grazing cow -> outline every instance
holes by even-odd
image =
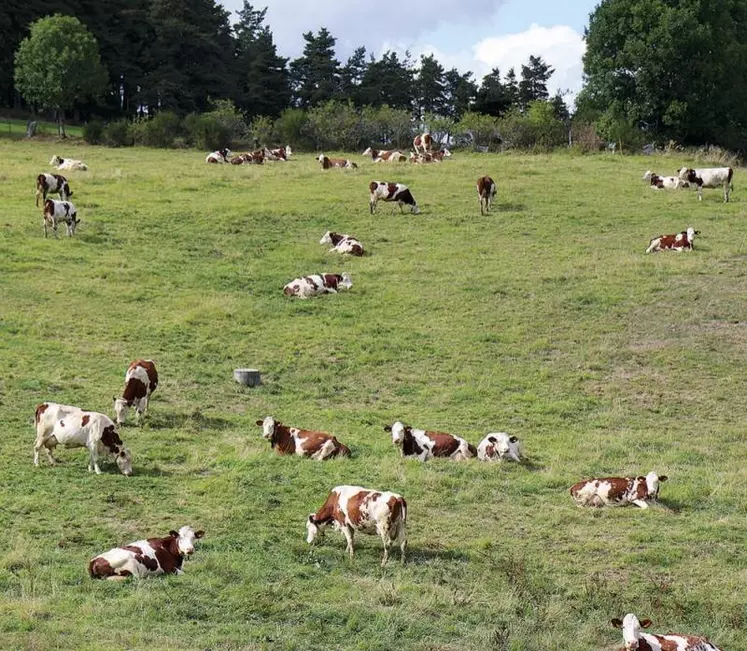
[[[574,500],[579,507],[588,506],[597,507],[610,506],[626,506],[632,503],[643,509],[648,508],[648,501],[657,501],[661,482],[667,481],[667,475],[659,476],[654,472],[650,472],[647,476],[598,478],[582,481],[571,487],[570,492]]]
[[[122,397],[114,399],[114,409],[118,426],[122,426],[126,419],[128,409],[133,406],[136,411],[136,419],[139,424],[147,413],[151,393],[156,390],[158,383],[158,375],[154,362],[150,360],[139,359],[130,364],[125,375],[125,384]]]
[[[137,541],[121,547],[117,547],[97,556],[90,561],[88,568],[89,576],[93,578],[121,581],[133,576],[141,578],[163,574],[181,574],[184,559],[194,553],[195,540],[204,537],[204,530],[195,531],[189,526],[183,526],[177,531],[170,531],[168,536]]]
[[[283,291],[285,295],[305,299],[311,296],[329,293],[334,294],[340,289],[348,289],[352,287],[352,281],[347,273],[339,274],[322,273],[298,278],[291,281],[284,286]]]
[[[680,179],[696,186],[699,200],[702,200],[702,189],[723,187],[724,195],[724,201],[728,203],[730,193],[733,189],[733,170],[731,167],[717,168],[709,168],[695,169],[682,167],[677,173]]]
[[[355,256],[364,256],[364,251],[363,246],[356,238],[346,234],[339,234],[331,231],[327,231],[320,240],[319,244],[331,244],[332,248],[328,252],[335,251],[342,254],[347,254]]]
[[[370,196],[370,213],[375,214],[378,200],[382,200],[386,202],[397,202],[402,213],[404,204],[410,206],[411,214],[419,214],[419,208],[410,191],[406,185],[399,183],[392,183],[377,181],[373,181],[369,184]]]
[[[642,632],[640,628],[649,628],[652,623],[648,618],[641,621],[634,614],[630,613],[621,620],[617,618],[610,620],[613,627],[622,629],[625,647],[625,651],[720,651],[717,647],[704,637],[679,634],[651,634]]]
[[[399,448],[403,457],[415,457],[422,461],[426,461],[434,457],[448,457],[457,461],[477,456],[477,449],[460,437],[445,433],[415,429],[397,420],[393,425],[384,427],[384,431],[391,432],[393,444]]]
[[[339,168],[358,168],[357,164],[348,159],[330,158],[321,153],[317,158],[322,168],[322,169]]]
[[[46,227],[51,226],[53,230],[55,237],[57,236],[57,227],[58,223],[62,222],[66,224],[66,233],[71,238],[80,222],[77,218],[77,211],[75,207],[71,202],[46,199],[44,203],[43,223],[44,235],[46,239],[48,231]]]
[[[232,156],[232,152],[228,148],[224,148],[210,153],[206,156],[206,163],[221,164],[228,163]]]
[[[491,177],[487,176],[478,178],[476,186],[478,192],[481,214],[482,215],[489,213],[492,203],[497,191],[497,186]]]
[[[339,456],[344,457],[350,457],[350,450],[333,436],[322,432],[312,431],[286,426],[269,415],[263,420],[257,420],[256,424],[263,429],[263,438],[269,440],[273,449],[280,455],[290,455],[294,454],[298,456],[309,457],[316,460],[323,460]]]
[[[34,465],[39,467],[39,451],[44,448],[49,460],[52,465],[56,463],[50,448],[44,445],[44,441],[51,433],[56,423],[63,418],[83,411],[81,408],[73,406],[50,402],[45,402],[40,404],[36,407],[35,414],[36,439],[34,447]]]
[[[431,135],[427,133],[416,135],[413,141],[413,147],[416,153],[422,153],[424,154],[430,152],[433,142]]]
[[[130,452],[124,445],[112,420],[104,414],[79,410],[68,413],[57,420],[51,430],[39,436],[39,420],[37,424],[37,436],[35,444],[35,464],[38,460],[38,453],[42,446],[46,448],[50,461],[54,464],[53,450],[59,444],[69,448],[80,447],[88,447],[90,454],[88,472],[95,470],[96,474],[102,474],[98,463],[100,455],[111,455],[115,457],[117,465],[124,476],[132,476],[132,457]],[[37,418],[39,418],[38,410],[43,406],[37,407]]]
[[[331,490],[323,506],[315,513],[310,514],[307,521],[307,541],[310,545],[318,535],[323,534],[325,525],[331,524],[345,536],[347,543],[347,550],[351,560],[354,556],[354,531],[372,535],[378,534],[383,540],[384,550],[381,566],[386,565],[392,543],[399,542],[401,553],[401,563],[405,562],[407,542],[406,534],[407,504],[403,497],[393,492],[371,490],[356,486],[341,485]]]
[[[495,461],[512,460],[520,463],[520,448],[518,438],[502,432],[500,433],[490,433],[481,441],[477,447],[477,458],[484,461]]]
[[[69,159],[64,159],[56,155],[50,160],[50,165],[57,167],[57,169],[78,170],[87,171],[88,167],[85,163],[79,160]]]
[[[649,253],[664,250],[674,250],[678,252],[685,250],[693,251],[693,245],[694,237],[701,232],[690,227],[686,230],[679,233],[667,235],[661,235],[651,239],[648,247],[644,253]]]
[[[37,176],[36,191],[36,199],[35,204],[38,208],[38,202],[41,195],[43,202],[47,201],[47,194],[59,194],[60,200],[66,201],[71,197],[73,193],[70,189],[67,179],[62,175],[42,173]]]
[[[649,181],[651,188],[656,190],[661,189],[675,189],[688,188],[690,184],[676,176],[663,177],[656,174],[649,170],[645,172],[642,178],[645,181]]]
[[[369,147],[361,154],[364,156],[370,155],[374,163],[375,162],[403,162],[407,161],[407,157],[401,152],[397,150],[377,150]]]

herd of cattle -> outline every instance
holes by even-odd
[[[88,448],[88,470],[100,474],[99,458],[111,456],[124,476],[133,475],[133,456],[119,435],[130,408],[134,408],[138,424],[146,417],[151,396],[158,386],[158,374],[153,360],[138,359],[128,366],[122,395],[113,402],[115,421],[105,414],[51,402],[40,403],[35,412],[34,464],[38,466],[42,448],[53,466],[55,446]],[[408,505],[403,495],[344,484],[331,489],[323,505],[306,519],[307,540],[310,544],[329,525],[345,536],[347,553],[353,558],[355,532],[380,536],[383,544],[382,566],[387,563],[391,546],[399,544],[402,562],[406,561]],[[114,580],[182,572],[183,560],[194,552],[195,542],[205,534],[186,526],[163,537],[151,538],[116,547],[91,559],[88,568],[90,577]],[[424,461],[437,457],[460,461],[474,458],[484,462],[523,461],[518,437],[502,432],[489,432],[476,447],[457,435],[420,429],[398,421],[384,427],[402,456]],[[650,472],[647,476],[594,478],[579,482],[570,488],[571,499],[580,507],[597,507],[635,505],[643,510],[658,499],[660,484],[669,478]],[[276,454],[306,457],[320,461],[337,457],[351,457],[351,450],[333,435],[285,425],[271,416],[255,422]],[[651,624],[629,613],[623,620],[614,619],[611,624],[622,629],[627,651],[720,651],[703,637],[670,634],[658,635],[641,632]],[[44,233],[49,225],[56,232],[58,223],[66,223],[68,235],[73,235],[78,221],[68,180],[59,174],[40,174],[37,178],[36,204],[42,198],[44,205]],[[696,169],[682,168],[675,177],[661,177],[650,171],[643,176],[656,189],[678,189],[695,186],[702,200],[702,188],[724,187],[724,201],[728,201],[734,173],[731,168]],[[324,273],[295,279],[284,286],[284,294],[301,298],[351,288],[349,275]],[[393,202],[417,215],[420,209],[408,187],[402,184],[373,181],[369,184],[371,214],[375,213],[378,200]],[[205,160],[209,163],[262,164],[265,160],[286,161],[293,155],[289,146],[272,150],[265,148],[235,156],[227,149],[210,153]],[[653,237],[645,253],[663,250],[691,250],[698,231],[690,228],[680,233]],[[329,251],[356,256],[365,255],[362,243],[350,235],[327,231],[319,243],[332,245]],[[411,162],[438,162],[452,155],[446,150],[431,152],[432,140],[428,133],[415,137]],[[497,190],[494,180],[484,175],[476,183],[482,215],[488,213]],[[376,162],[403,162],[409,159],[399,151],[382,151],[369,148],[363,153]],[[358,166],[348,159],[330,159],[322,154],[317,158],[323,169]],[[50,163],[61,169],[87,170],[85,163],[55,156]],[[59,194],[60,201],[47,198],[47,194]]]

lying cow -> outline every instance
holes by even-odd
[[[141,578],[163,574],[181,574],[184,559],[194,553],[195,540],[202,538],[204,534],[203,530],[195,531],[190,526],[183,526],[177,531],[170,531],[168,536],[137,541],[121,547],[117,547],[97,556],[90,561],[88,568],[90,577],[118,581],[126,580],[130,576]]]
[[[268,149],[266,146],[264,149],[264,156],[267,160],[274,161],[281,161],[285,162],[292,155],[292,151],[290,145],[274,149]]]
[[[114,399],[114,409],[118,426],[122,426],[126,419],[128,409],[133,406],[136,411],[136,419],[138,423],[146,416],[152,392],[156,390],[158,383],[158,375],[154,362],[150,360],[139,359],[130,364],[125,375],[125,384],[122,396]]]
[[[81,408],[73,406],[50,402],[46,402],[39,404],[36,408],[34,422],[35,420],[36,438],[34,448],[34,465],[39,467],[39,452],[43,447],[52,466],[56,463],[50,448],[44,445],[44,441],[48,438],[57,422],[63,418],[83,411]]]
[[[42,197],[42,201],[46,202],[48,194],[58,194],[61,201],[66,201],[71,197],[73,193],[70,189],[67,179],[62,175],[44,173],[37,175],[36,192],[36,199],[35,204],[38,208],[40,195]]]
[[[391,432],[393,445],[399,447],[402,457],[415,457],[423,462],[435,457],[446,457],[457,461],[477,456],[477,449],[465,440],[457,436],[445,433],[415,429],[397,420],[393,425],[384,427],[384,431]]]
[[[661,235],[651,239],[648,247],[644,253],[649,253],[664,250],[673,250],[679,252],[686,250],[693,250],[694,237],[701,232],[690,227],[685,231],[669,235]]]
[[[699,201],[702,200],[702,189],[723,187],[724,195],[724,201],[728,203],[730,192],[733,188],[733,171],[732,167],[695,169],[683,167],[678,171],[678,175],[681,180],[697,187]]]
[[[327,231],[320,240],[319,244],[331,244],[332,248],[327,252],[337,252],[343,254],[347,254],[355,256],[364,256],[364,251],[363,246],[356,238],[346,234],[339,234],[331,231]]]
[[[101,470],[98,463],[100,455],[114,455],[118,467],[125,476],[132,476],[132,457],[130,452],[124,445],[113,422],[108,416],[99,413],[76,410],[68,413],[57,420],[51,430],[39,436],[39,424],[37,422],[37,436],[34,448],[35,465],[38,465],[38,452],[44,446],[51,462],[56,463],[52,452],[59,443],[67,448],[84,447],[88,448],[90,455],[88,470],[101,474]]]
[[[649,182],[652,189],[671,189],[675,190],[689,187],[689,183],[681,179],[677,176],[662,177],[649,170],[643,174],[643,180]]]
[[[433,142],[431,135],[427,133],[416,135],[413,141],[413,147],[416,154],[420,153],[424,154],[430,152]]]
[[[509,460],[520,462],[520,448],[518,438],[502,432],[500,433],[490,433],[477,445],[477,458],[487,462]]]
[[[370,213],[374,214],[379,200],[387,202],[397,202],[402,213],[403,206],[409,206],[412,214],[419,214],[419,208],[410,191],[406,185],[399,183],[390,183],[378,181],[373,181],[369,184],[370,196]]]
[[[388,562],[389,549],[393,543],[399,542],[401,553],[401,563],[405,562],[407,542],[406,534],[407,504],[404,498],[396,493],[371,490],[355,486],[341,485],[331,490],[323,506],[315,513],[310,514],[307,521],[307,541],[310,545],[318,535],[323,533],[324,527],[331,524],[345,536],[350,559],[354,558],[354,535],[356,531],[367,534],[380,536],[384,546],[384,553],[381,564],[382,568]]]
[[[80,221],[77,217],[77,211],[75,207],[71,202],[46,199],[44,203],[43,223],[44,235],[46,239],[48,232],[48,226],[52,227],[55,237],[57,236],[57,227],[60,222],[65,223],[67,236],[72,237]]]
[[[640,622],[635,614],[629,613],[621,620],[617,618],[610,620],[613,627],[622,629],[624,641],[626,651],[721,651],[704,637],[670,633],[665,635],[644,633],[640,629],[650,627],[652,623],[648,618]]]
[[[633,504],[643,509],[648,508],[648,502],[657,500],[660,488],[660,483],[668,480],[667,475],[659,476],[654,472],[650,472],[647,476],[629,477],[616,477],[589,479],[578,483],[571,487],[570,492],[574,500],[579,507],[588,506],[594,507],[613,506],[625,506]]]
[[[88,166],[83,162],[79,160],[69,159],[64,159],[59,156],[55,155],[50,161],[49,165],[57,167],[57,169],[78,170],[84,171],[88,170]]]
[[[476,185],[478,193],[481,213],[481,215],[489,213],[492,203],[497,191],[497,186],[491,177],[487,176],[484,176],[479,178]]]
[[[288,296],[295,296],[302,299],[308,298],[311,296],[329,293],[334,294],[341,289],[348,289],[352,287],[352,281],[347,273],[337,274],[324,273],[322,274],[312,274],[312,275],[294,279],[284,286],[283,293]]]
[[[309,457],[315,460],[323,460],[339,456],[344,457],[350,457],[350,450],[333,436],[322,432],[312,431],[287,426],[276,420],[271,415],[262,420],[257,420],[256,424],[263,429],[263,438],[270,440],[271,448],[281,455],[293,455]]]
[[[330,158],[321,153],[317,158],[317,159],[323,169],[338,168],[358,168],[357,164],[348,159],[334,158]]]
[[[221,164],[228,163],[232,156],[232,152],[227,148],[223,148],[225,149],[217,150],[208,154],[205,161],[206,163]]]
[[[404,162],[408,159],[403,153],[397,150],[377,150],[369,147],[361,154],[364,156],[371,156],[373,162]]]

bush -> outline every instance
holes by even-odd
[[[131,131],[131,124],[125,119],[121,119],[110,123],[105,126],[102,135],[102,140],[103,144],[109,147],[133,146],[134,142]]]
[[[635,124],[632,120],[625,117],[622,111],[617,105],[613,104],[599,119],[596,123],[596,128],[601,137],[607,142],[613,142],[617,144],[621,152],[625,150],[636,152],[640,150],[645,140],[645,135]]]
[[[348,151],[358,149],[361,143],[360,115],[354,107],[351,102],[343,103],[332,100],[309,110],[306,131],[311,138],[317,150],[339,149]]]
[[[232,100],[228,99],[222,99],[211,102],[212,109],[204,115],[218,123],[222,131],[225,135],[222,143],[220,143],[214,148],[219,148],[230,146],[237,141],[246,139],[248,132],[248,128],[243,114],[235,106]]]
[[[182,122],[178,115],[171,112],[162,112],[157,114],[152,118],[140,119],[133,123],[132,128],[132,134],[135,144],[163,148],[173,147],[175,139],[181,136],[183,129]]]
[[[474,112],[466,112],[456,127],[459,131],[468,135],[474,148],[483,147],[494,149],[501,143],[501,132],[497,120],[491,116]]]
[[[360,144],[374,145],[386,148],[395,147],[409,150],[412,142],[412,121],[409,111],[391,108],[387,104],[377,108],[368,106],[362,110],[360,116],[361,133]]]
[[[604,148],[604,143],[597,132],[594,124],[583,121],[578,122],[574,122],[571,127],[572,141],[574,148],[583,153],[594,153],[599,151]]]
[[[294,150],[311,150],[313,146],[312,142],[306,134],[307,118],[307,114],[304,110],[297,108],[286,108],[275,121],[275,137],[277,141],[283,143],[284,145],[291,144]]]
[[[274,124],[272,118],[265,116],[257,116],[252,122],[250,129],[250,134],[253,139],[255,139],[265,146],[270,146],[273,141]]]
[[[547,151],[563,145],[567,142],[567,132],[565,124],[558,118],[556,108],[551,102],[539,100],[530,103],[525,118],[529,127],[532,143],[532,148]]]
[[[95,145],[101,144],[104,128],[103,124],[99,119],[94,119],[85,124],[82,131],[83,138],[88,144]]]
[[[187,133],[187,139],[189,143],[201,149],[213,151],[224,147],[229,146],[230,136],[229,128],[224,125],[216,118],[208,113],[202,115],[193,113],[187,116],[184,121],[184,127]]]

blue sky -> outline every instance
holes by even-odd
[[[599,0],[378,0],[374,3],[369,0],[254,0],[255,7],[268,6],[267,19],[281,54],[290,57],[298,57],[303,47],[302,33],[326,26],[337,39],[337,56],[343,62],[356,46],[364,45],[378,57],[389,48],[401,52],[408,50],[417,58],[424,53],[433,53],[444,66],[473,71],[478,79],[497,66],[504,75],[510,66],[519,69],[531,53],[540,55],[557,70],[550,82],[551,93],[558,89],[571,91],[571,98],[580,90],[582,78],[583,32],[590,14]],[[242,0],[223,0],[224,7],[234,11],[242,6]]]

